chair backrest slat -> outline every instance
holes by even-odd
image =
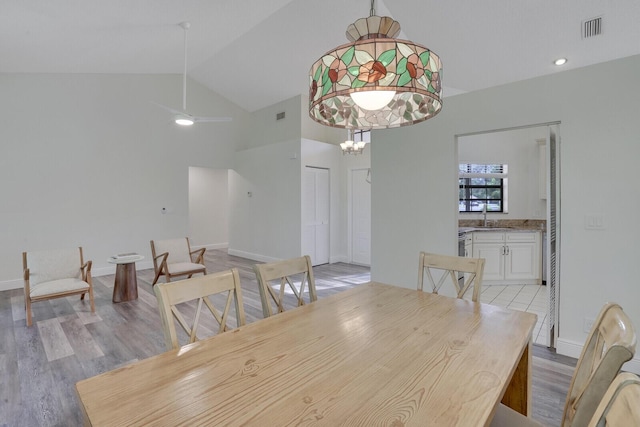
[[[444,255],[421,252],[419,260],[418,285],[418,290],[423,290],[424,286],[424,277],[426,276],[431,287],[432,292],[437,294],[444,283],[448,278],[455,288],[457,297],[462,299],[473,283],[473,290],[472,301],[477,302],[479,299],[485,260],[481,258],[470,258]],[[458,280],[458,274],[464,274],[463,284],[461,285]],[[436,281],[433,274],[436,270],[440,275],[437,282]]]
[[[272,300],[275,305],[278,313],[285,310],[285,303],[287,288],[292,292],[295,297],[297,306],[305,305],[304,296],[308,287],[309,302],[313,302],[317,300],[317,296],[310,256],[304,256],[302,257],[269,263],[255,265],[254,269],[258,283],[263,309],[263,313],[265,318],[273,315]],[[273,289],[272,281],[277,281],[277,290]],[[294,280],[298,278],[301,280]],[[295,286],[299,283],[298,287]]]
[[[228,271],[172,282],[158,284],[154,288],[157,298],[165,336],[166,345],[168,349],[180,347],[178,336],[175,326],[174,317],[188,336],[188,344],[198,340],[197,334],[199,329],[204,331],[205,327],[201,322],[202,312],[203,303],[208,309],[218,326],[218,334],[230,329],[228,318],[232,301],[235,301],[236,325],[241,326],[246,323],[238,270],[234,268]],[[216,303],[223,306],[222,310],[216,308],[211,298],[216,299]],[[186,311],[192,312],[191,316],[185,316]],[[189,302],[197,301],[195,307]],[[192,319],[190,323],[187,319]]]

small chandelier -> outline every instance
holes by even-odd
[[[391,18],[376,16],[372,0],[370,16],[356,21],[347,28],[346,36],[351,42],[329,51],[312,65],[309,76],[309,114],[312,119],[324,125],[350,129],[379,129],[411,125],[429,119],[440,112],[442,105],[441,97],[442,93],[441,79],[442,65],[438,56],[427,48],[409,41],[394,39],[400,31],[400,24]]]
[[[354,154],[352,155],[362,154],[366,143],[365,141],[354,142],[354,135],[352,130],[348,130],[348,137],[346,141],[340,144],[343,154]]]

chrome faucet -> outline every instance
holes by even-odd
[[[484,203],[483,206],[483,211],[482,209],[483,217],[483,227],[487,227],[487,210],[486,203]]]

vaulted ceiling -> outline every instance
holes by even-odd
[[[0,73],[183,73],[183,31],[178,23],[189,20],[188,76],[251,112],[308,91],[308,72],[312,63],[331,48],[346,43],[345,30],[349,24],[370,14],[371,2],[364,0],[327,0],[313,2],[309,0],[55,0],[0,0]],[[375,14],[393,16],[402,26],[401,37],[426,46],[438,54],[443,62],[444,96],[472,91],[633,55],[640,54],[640,0],[482,0],[380,0],[375,2]],[[602,17],[602,35],[583,39],[582,21]],[[553,66],[552,61],[559,57],[569,58],[564,67]],[[606,92],[606,75],[602,87],[591,90]]]

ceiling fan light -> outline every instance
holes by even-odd
[[[190,126],[194,124],[194,120],[191,118],[184,116],[176,116],[175,119],[175,123],[182,126]]]

